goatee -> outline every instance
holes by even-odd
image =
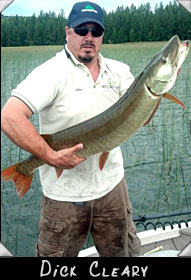
[[[93,57],[88,57],[78,56],[78,59],[83,63],[90,63],[93,59]]]

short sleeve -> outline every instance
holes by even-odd
[[[124,95],[127,90],[133,82],[134,81],[134,77],[130,70],[130,69],[129,65],[125,64],[120,62],[120,71],[118,73],[120,80],[120,96]]]
[[[14,89],[12,90],[11,95],[16,97],[23,101],[31,110],[34,113],[40,112],[46,107],[51,105],[59,91],[60,79],[60,72],[64,70],[61,68],[60,63],[56,57],[54,57],[36,68]],[[64,75],[62,75],[62,84],[64,81]]]

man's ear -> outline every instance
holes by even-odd
[[[65,27],[66,39],[67,40],[68,35],[72,34],[71,33],[71,28],[67,26]]]

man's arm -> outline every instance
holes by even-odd
[[[85,158],[80,158],[76,156],[76,153],[82,149],[84,145],[79,144],[71,148],[65,149],[58,151],[54,151],[46,142],[40,135],[29,119],[32,115],[32,113],[28,107],[21,101],[15,97],[11,97],[7,102],[3,108],[1,114],[1,126],[2,130],[7,136],[10,140],[23,149],[34,155],[39,158],[46,163],[57,168],[59,174],[59,170],[73,168],[81,162],[85,160]]]

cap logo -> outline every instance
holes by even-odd
[[[92,6],[88,5],[86,5],[84,9],[81,10],[81,12],[91,12],[98,13]]]

